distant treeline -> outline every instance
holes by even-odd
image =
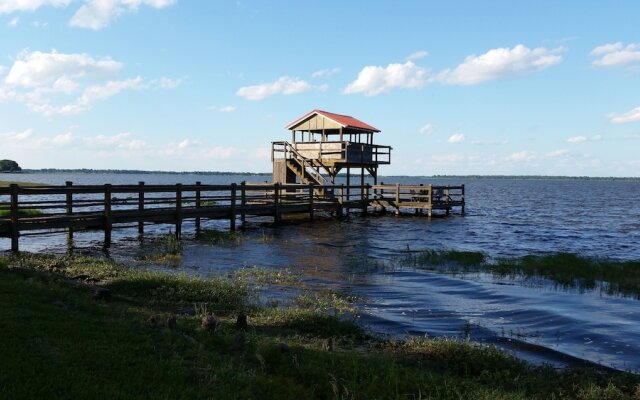
[[[640,177],[601,177],[579,176],[565,176],[543,175],[433,175],[428,178],[454,178],[458,179],[462,178],[481,179],[520,179],[543,180],[621,180],[640,181]]]
[[[271,172],[239,172],[217,171],[156,171],[117,169],[66,169],[46,168],[44,169],[22,169],[22,172],[29,173],[101,173],[124,174],[155,174],[192,175],[223,175],[238,176],[242,175],[247,176],[270,176]],[[428,176],[388,175],[386,176],[379,176],[379,180],[395,178],[430,179],[434,178],[445,179],[518,179],[543,180],[613,180],[640,181],[640,177],[600,177],[578,176],[529,175],[434,175]],[[346,177],[346,173],[341,173],[336,176],[342,177]]]
[[[262,176],[272,175],[269,173],[243,172],[206,171],[160,171],[132,170],[110,169],[64,169],[47,168],[43,169],[24,169],[21,171],[28,173],[98,173],[121,174],[155,174],[192,175],[239,175]]]

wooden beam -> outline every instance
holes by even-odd
[[[19,252],[19,238],[20,234],[19,229],[19,207],[18,209],[19,200],[18,195],[19,189],[17,184],[10,184],[11,192],[10,196],[11,200],[10,208],[11,222],[11,250],[16,253]]]

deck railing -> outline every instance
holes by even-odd
[[[332,185],[320,186],[324,191],[333,193],[331,198],[317,194],[319,185],[307,184],[252,184],[208,185],[197,182],[191,185],[151,185],[140,182],[136,185],[75,185],[69,181],[63,186],[13,186],[0,188],[0,237],[11,237],[11,250],[18,251],[19,236],[64,231],[72,241],[75,230],[104,230],[104,244],[109,247],[111,240],[111,233],[114,227],[137,227],[139,234],[144,233],[145,224],[155,224],[159,223],[175,225],[175,234],[181,236],[183,220],[194,220],[197,233],[204,219],[227,219],[231,230],[235,230],[237,217],[243,222],[249,216],[268,216],[279,222],[283,214],[296,213],[307,213],[312,220],[316,211],[329,211],[341,216],[344,209],[359,209],[366,213],[369,206],[400,208],[421,208],[450,210],[453,206],[461,206],[464,213],[464,186],[350,185]]]

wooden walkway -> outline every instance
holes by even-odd
[[[464,186],[368,185],[360,186],[331,185],[323,187],[332,197],[318,195],[318,187],[311,184],[255,184],[203,185],[198,182],[193,185],[146,185],[143,181],[136,185],[77,185],[67,182],[65,186],[22,186],[14,185],[0,189],[0,237],[11,238],[11,251],[19,251],[19,236],[46,233],[58,230],[65,231],[71,241],[75,231],[90,230],[104,230],[104,244],[107,248],[111,243],[111,233],[114,228],[137,226],[139,234],[143,234],[145,224],[174,224],[176,236],[182,235],[182,225],[185,220],[194,220],[196,232],[200,231],[201,221],[205,219],[227,219],[231,230],[235,230],[237,219],[243,222],[249,217],[272,217],[275,224],[280,222],[283,214],[306,213],[312,221],[316,212],[331,212],[339,216],[354,209],[366,213],[373,207],[385,210],[392,208],[397,214],[403,209],[415,209],[416,213],[422,210],[430,217],[435,210],[443,210],[447,215],[456,207],[464,215]]]

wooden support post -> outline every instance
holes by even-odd
[[[369,200],[371,184],[367,184],[367,185],[363,187],[364,194],[363,201],[362,211],[365,216],[368,212]]]
[[[380,198],[383,199],[384,197],[384,188],[382,188],[380,190]],[[386,208],[385,206],[381,206],[381,210],[383,214],[386,213]],[[384,187],[384,182],[382,182],[379,184],[383,187]]]
[[[10,198],[11,198],[10,202],[11,228],[11,248],[12,252],[19,252],[19,238],[20,234],[19,229],[19,213],[18,198],[19,188],[17,184],[10,184],[11,191]]]
[[[246,182],[242,180],[241,185],[241,222],[244,224],[246,220]]]
[[[309,212],[310,220],[313,221],[314,217],[314,203],[313,205],[314,197],[314,187],[313,183],[309,183],[308,187],[309,195]]]
[[[339,189],[338,206],[337,218],[338,216],[339,218],[343,216],[343,212],[344,194],[344,184],[341,184]]]
[[[434,186],[430,185],[428,187],[428,209],[427,214],[430,219],[432,217],[433,203],[433,187]]]
[[[275,182],[274,187],[274,224],[278,224],[280,221],[280,212],[279,208],[280,198],[280,184]]]
[[[465,213],[465,186],[463,183],[461,186],[461,214],[464,215]]]
[[[397,182],[396,187],[395,205],[396,209],[395,214],[398,215],[400,214],[400,186]]]
[[[201,227],[200,209],[201,207],[201,188],[200,190],[201,183],[200,181],[196,181],[195,200],[195,204],[197,215],[195,219],[195,224],[196,236],[200,235]]]
[[[144,219],[143,215],[145,200],[145,193],[144,189],[145,183],[144,181],[139,181],[138,186],[139,186],[138,193],[138,208],[140,221],[139,219],[138,224],[138,231],[139,235],[144,235]]]
[[[110,247],[111,243],[112,223],[112,217],[111,213],[112,203],[112,198],[111,194],[112,186],[111,184],[105,184],[104,187],[104,242],[104,248]]]
[[[67,187],[66,200],[66,214],[69,218],[73,213],[73,196],[71,190],[73,183],[70,181],[66,181],[65,186]],[[67,246],[70,248],[73,244],[73,238],[74,234],[73,227],[69,226],[67,229]]]
[[[181,239],[182,215],[182,184],[177,183],[176,186],[176,199],[175,222],[175,232],[176,238]]]
[[[346,211],[347,215],[349,212],[350,192],[350,169],[351,168],[347,167],[346,187],[346,200],[347,206]]]
[[[230,230],[235,232],[236,228],[236,191],[237,187],[236,183],[232,183],[231,185],[230,192],[231,190],[230,197]]]
[[[445,191],[444,196],[445,194],[446,210],[446,215],[449,216],[450,214],[451,208],[449,202],[450,204],[450,192],[449,185],[447,185]]]
[[[363,166],[361,169],[360,190],[361,200],[360,198],[361,203],[361,207],[363,214],[366,214],[366,205],[364,201],[365,198],[364,193],[364,173],[365,169]],[[363,149],[362,150],[364,154],[364,145],[362,145]]]

